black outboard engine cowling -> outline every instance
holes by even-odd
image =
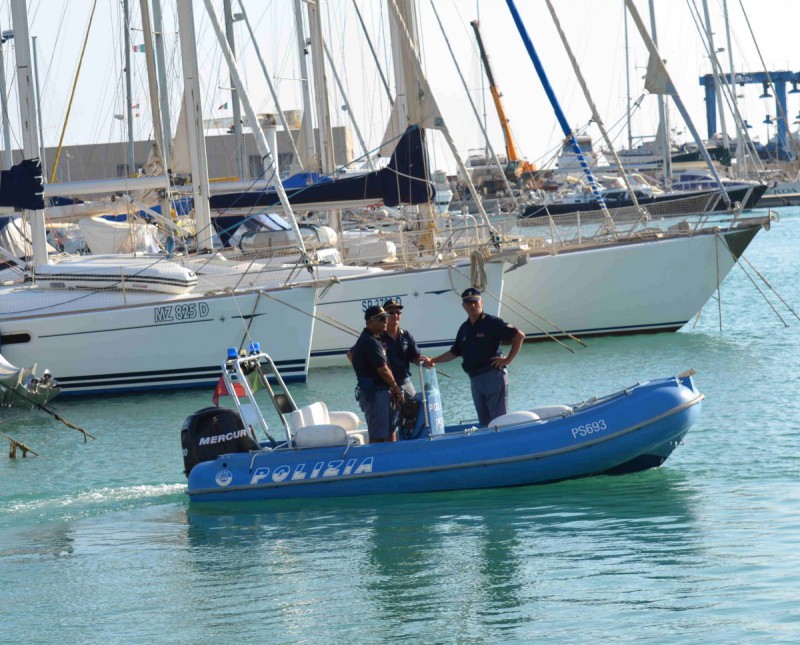
[[[229,409],[214,407],[207,407],[196,412],[185,419],[181,432],[181,440],[185,467],[184,472],[187,477],[194,466],[199,463],[213,460],[220,455],[261,449],[259,445],[253,438],[250,432],[245,429],[237,413]]]

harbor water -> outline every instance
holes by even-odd
[[[800,642],[800,323],[747,264],[735,268],[698,319],[676,334],[591,339],[571,353],[555,343],[526,344],[511,368],[511,409],[576,402],[645,380],[696,369],[696,385],[706,395],[700,420],[662,468],[629,476],[589,478],[538,487],[205,508],[187,502],[179,435],[184,417],[211,403],[211,390],[54,401],[54,409],[98,437],[84,444],[79,434],[43,414],[1,410],[0,429],[40,453],[25,459],[0,458],[0,642],[5,643],[347,643],[711,642]],[[795,310],[800,312],[800,208],[785,208],[771,230],[760,232],[745,256]],[[292,389],[299,404],[325,398],[333,409],[355,409],[353,371],[344,367],[313,371],[307,384]],[[447,422],[471,415],[469,382],[456,362],[442,366],[453,378],[439,377]],[[755,285],[765,292],[788,326],[771,309]],[[276,339],[259,339],[267,352]]]

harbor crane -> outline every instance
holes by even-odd
[[[504,137],[508,163],[505,172],[510,181],[521,181],[528,188],[534,188],[537,171],[537,167],[520,156],[510,125],[501,101],[502,94],[497,86],[482,39],[479,26],[479,21],[473,20],[470,24],[474,31],[480,55],[489,84],[490,90],[500,122]]]

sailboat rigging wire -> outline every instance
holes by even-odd
[[[556,337],[526,317],[519,311],[514,308],[509,306],[504,301],[504,305],[513,312],[521,316],[525,321],[530,323],[534,327],[550,339],[560,345],[571,353],[575,351],[561,341]],[[546,322],[558,330],[562,334],[581,344],[585,347],[585,344],[577,338],[567,332],[545,318],[528,309],[532,313]],[[483,295],[488,295],[498,302],[501,302],[501,298],[496,294],[489,290],[483,290]],[[466,278],[468,277],[456,267],[450,267],[450,270]],[[506,294],[505,298],[515,300]]]
[[[528,54],[533,64],[545,92],[551,104],[564,135],[569,142],[591,187],[595,200],[601,208],[605,208],[605,203],[596,180],[578,143],[574,133],[569,124],[549,81],[536,51],[523,23],[520,15],[513,0],[506,0],[507,5]]]
[[[739,258],[742,259],[749,265],[758,276],[769,288],[784,305],[799,321],[800,317],[794,310],[780,295],[773,287],[769,282],[752,264],[746,257],[743,253]]]
[[[742,270],[765,301],[784,325],[784,327],[789,327],[789,326],[780,314],[775,307],[769,300],[766,295],[747,271],[744,266],[744,265],[737,261],[737,264]]]
[[[714,234],[715,238],[716,278],[716,287],[719,317],[719,329],[721,334],[723,330],[722,325],[722,308],[720,286],[719,247],[719,242],[721,238],[719,231],[715,231]],[[726,248],[728,248],[726,244]]]
[[[761,66],[766,75],[768,85],[772,90],[773,94],[777,97],[777,92],[772,80],[769,70],[766,64],[757,41],[750,22],[749,17],[742,3],[742,0],[738,0],[754,45],[756,49]],[[789,120],[787,116],[780,106],[780,102],[775,102],[779,105],[778,109],[783,113],[777,115],[781,118],[788,124]],[[793,142],[793,136],[788,138]]]
[[[735,85],[733,77],[729,77],[725,83],[726,76],[723,72],[715,52],[711,50],[711,43],[707,41],[707,31],[703,28],[698,9],[694,0],[685,0],[688,6],[696,28],[700,36],[700,39],[711,62],[714,75],[720,85],[725,91],[719,91],[734,118],[739,136],[745,142],[747,153],[756,164],[761,165],[759,158],[752,141],[747,131],[747,127],[738,108],[738,104],[735,97]],[[724,114],[720,109],[720,115]]]
[[[599,128],[613,158],[615,164],[619,171],[628,192],[628,196],[632,201],[635,208],[642,214],[641,221],[648,217],[647,212],[640,206],[636,193],[611,141],[603,121],[598,112],[576,59],[569,44],[550,0],[545,0],[553,21],[572,66],[577,79],[592,113],[593,120]],[[605,202],[601,200],[600,205],[607,222],[613,228],[614,224]]]
[[[430,0],[430,4],[435,16],[463,87],[468,101],[479,126],[485,142],[494,162],[501,171],[503,170],[495,152],[476,106],[473,100],[467,84],[452,48],[433,0]],[[505,172],[501,172],[502,179],[511,197],[514,209],[520,208],[520,205],[509,182]]]
[[[300,170],[304,170],[301,157],[296,147],[294,139],[290,133],[290,128],[280,104],[278,96],[266,67],[256,38],[247,13],[244,7],[242,0],[238,0],[240,10],[249,34],[253,47],[262,70],[263,75],[267,84],[274,102],[278,116],[286,132],[289,133],[288,139],[296,162]]]
[[[264,297],[270,298],[302,314],[310,317],[317,321],[328,325],[340,331],[351,334],[352,336],[357,337],[360,335],[360,331],[356,330],[342,322],[324,314],[317,313],[313,314],[307,312],[295,306],[276,298],[269,293],[262,290],[259,290]]]
[[[385,76],[375,49],[365,24],[361,13],[358,7],[356,0],[353,0],[353,4],[359,21],[367,43],[371,52],[389,101],[390,107],[394,107],[394,100],[387,80]]]
[[[742,270],[765,301],[784,325],[785,327],[789,326],[774,306],[769,300],[766,295],[753,279],[730,248],[723,237],[723,244],[730,254],[735,263],[739,265]],[[780,296],[747,259],[743,255],[741,256],[764,282],[776,295],[795,317],[798,317],[794,311]],[[715,235],[719,235],[717,232]]]
[[[389,7],[400,31],[404,37],[404,43],[410,52],[408,58],[412,65],[421,91],[433,104],[441,122],[438,126],[448,145],[466,181],[468,187],[478,208],[479,213],[484,224],[492,230],[493,234],[497,234],[492,226],[467,170],[442,116],[421,65],[421,62],[404,20],[397,5],[396,0],[389,0]]]
[[[79,60],[78,66],[72,87],[63,126],[61,132],[55,158],[53,165],[50,179],[50,183],[54,183],[67,126],[69,119],[80,73],[85,54],[94,15],[98,0],[94,0]],[[44,146],[44,141],[41,145]]]
[[[262,292],[260,290],[256,292],[256,299],[255,297],[253,308],[245,326],[245,330],[241,341],[239,345],[239,352],[243,349],[245,343],[250,336],[250,328],[255,317],[255,315]],[[241,316],[242,314],[241,310],[239,307],[237,298],[235,293],[232,293],[232,297]],[[244,323],[244,316],[241,317]]]
[[[648,33],[632,0],[624,0],[629,14],[633,20],[649,53],[650,63],[660,78],[659,83],[664,86],[660,93],[670,95],[673,101],[697,145],[704,160],[719,187],[719,192],[723,195],[726,205],[731,206],[731,200],[724,186],[705,146],[685,106],[654,42]]]

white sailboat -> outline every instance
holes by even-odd
[[[58,377],[65,395],[143,390],[216,384],[219,347],[247,347],[249,338],[280,339],[271,349],[285,366],[290,380],[306,379],[315,308],[315,288],[312,284],[294,288],[282,287],[286,277],[260,271],[264,267],[234,264],[214,255],[169,259],[151,257],[105,256],[66,261],[52,268],[49,264],[44,239],[44,212],[31,213],[34,252],[33,281],[0,289],[0,346],[6,359],[15,364],[45,363]],[[35,156],[38,146],[31,74],[27,14],[24,0],[12,2],[26,159]],[[82,281],[96,281],[93,290],[86,290]]]
[[[345,357],[364,325],[363,314],[368,307],[394,297],[405,305],[403,325],[411,329],[419,346],[432,352],[450,347],[464,315],[460,305],[460,293],[469,286],[477,286],[497,296],[486,303],[486,311],[498,315],[503,287],[503,263],[480,267],[468,257],[459,259],[443,267],[433,254],[409,267],[384,269],[378,267],[348,266],[339,262],[314,265],[307,279],[318,284],[317,315],[312,342],[311,357],[313,366],[346,365]],[[408,128],[405,135],[395,139],[393,151],[387,144],[387,153],[393,155],[389,165],[381,170],[336,180],[335,186],[355,186],[355,194],[364,198],[373,194],[375,184],[382,184],[397,193],[392,196],[402,202],[420,191],[420,184],[427,184],[428,173],[423,136],[415,127],[424,120],[412,111],[411,115],[399,121],[401,130]],[[272,181],[277,191],[269,193],[261,191],[213,196],[211,205],[226,212],[247,216],[257,213],[257,208],[278,207],[277,182]],[[262,135],[234,62],[220,29],[215,27],[219,44],[228,59],[233,83],[244,104],[246,114],[250,114],[251,128],[258,141]],[[324,65],[323,47],[317,33],[311,40],[310,49],[317,77],[324,77],[318,67]],[[290,200],[309,206],[304,200],[333,186],[334,182],[293,192]],[[344,208],[343,204],[317,197],[311,208]],[[332,190],[334,196],[346,194],[350,207],[354,204],[351,190]],[[403,155],[413,157],[407,168],[394,165]],[[316,96],[320,112],[325,112],[327,99],[323,96]],[[294,220],[294,215],[281,197],[280,202],[288,219]],[[295,277],[296,284],[303,283],[304,275]],[[207,1],[207,7],[214,23],[213,12]],[[328,150],[329,163],[332,163],[332,150]],[[270,146],[258,143],[266,151]],[[373,204],[378,195],[369,198]],[[419,248],[412,254],[418,258]]]
[[[436,349],[449,346],[463,316],[457,295],[468,286],[481,286],[491,293],[502,294],[502,264],[486,269],[482,278],[473,278],[469,258],[447,266],[395,270],[327,264],[312,266],[310,273],[303,272],[305,254],[297,259],[236,261],[210,249],[207,175],[197,74],[193,61],[193,16],[190,2],[178,2],[184,65],[186,112],[198,244],[208,255],[150,256],[101,256],[66,259],[48,267],[46,255],[36,262],[36,282],[0,289],[0,331],[5,356],[18,363],[48,356],[48,364],[57,375],[65,394],[118,392],[214,384],[218,377],[216,364],[220,346],[247,347],[249,337],[269,342],[272,356],[290,380],[306,378],[314,329],[314,364],[341,362],[363,326],[363,310],[394,296],[406,304],[406,324],[413,329],[421,347]],[[498,313],[500,303],[487,303],[487,310]],[[314,324],[318,304],[320,321]],[[24,2],[19,13],[24,20]]]
[[[770,227],[771,214],[742,218],[740,206],[713,213],[715,204],[703,198],[691,203],[656,205],[618,209],[592,215],[577,212],[547,217],[542,221],[492,220],[492,226],[505,232],[505,239],[486,260],[488,266],[494,260],[508,263],[503,287],[502,318],[526,332],[526,337],[533,340],[573,333],[581,336],[676,331],[698,314],[720,285],[760,229]],[[654,68],[647,77],[657,77],[652,90],[678,97],[653,43],[648,43]]]

